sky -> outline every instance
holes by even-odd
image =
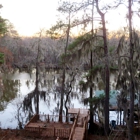
[[[58,6],[58,1],[60,0],[0,0],[0,5],[1,3],[3,7],[4,8],[0,9],[0,14],[2,17],[3,18],[7,19],[13,24],[15,28],[21,36],[32,36],[36,33],[40,31],[40,29],[48,29],[53,25],[55,24],[57,19],[56,15],[58,14],[57,10],[56,10]],[[111,11],[112,12],[107,12],[106,15],[107,27],[110,31],[119,29],[120,28],[124,28],[122,27],[126,26],[126,19],[123,18],[126,16],[127,11],[126,7],[122,6],[119,6],[121,7],[117,10]],[[139,24],[140,22],[140,18],[135,18],[134,22],[136,27],[140,26]]]
[[[35,33],[37,33],[40,29],[44,28],[48,28],[55,23],[57,13],[56,9],[57,9],[58,4],[57,0],[0,0],[0,5],[1,3],[3,7],[4,8],[0,9],[0,15],[4,18],[9,20],[14,26],[20,35],[27,36],[31,36]]]

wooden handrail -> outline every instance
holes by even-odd
[[[76,127],[78,126],[78,122],[80,121],[82,125],[79,125],[80,127],[84,128],[83,133],[83,139],[87,128],[87,124],[89,115],[87,113],[87,115],[85,114],[80,114],[80,109],[76,111],[79,113],[77,113],[75,118],[71,129],[64,130],[60,128],[53,128],[53,131],[50,130],[47,135],[54,136],[52,135],[56,136],[55,135],[59,137],[59,138],[65,136],[66,138],[69,134],[69,140],[72,140],[74,136],[75,130]],[[57,122],[59,117],[59,115],[47,115],[41,114],[43,115],[34,115],[30,121],[25,127],[26,130],[32,131],[30,127],[28,127],[28,125],[29,123],[33,123],[38,121],[38,120],[42,122],[43,121],[47,121],[48,119],[48,122],[53,122],[51,121]],[[45,128],[38,128],[39,133],[42,133]],[[66,116],[64,116],[64,120],[63,123],[65,120]],[[27,126],[28,128],[26,129]],[[56,131],[57,133],[54,132]],[[81,112],[83,113],[83,111]]]
[[[44,121],[48,120],[49,117],[49,121],[52,122],[58,122],[59,118],[59,115],[48,115],[40,114],[39,116],[39,120]],[[62,116],[63,120],[62,118],[63,122],[66,122],[66,116]],[[70,117],[69,115],[68,117]]]
[[[83,124],[84,132],[83,139],[87,139],[87,130],[86,132],[87,128],[88,118],[90,116],[86,116],[84,120],[84,126]]]
[[[39,115],[35,114],[31,119],[25,126],[26,127],[29,123],[33,122],[37,122],[38,119],[39,121]]]
[[[36,135],[39,134],[37,135],[43,137],[47,135],[49,137],[56,137],[69,138],[69,135],[71,131],[70,130],[72,129],[68,128],[62,128],[48,127],[43,128],[45,127],[41,128],[43,127],[26,127],[24,133],[25,131],[25,135],[26,137],[26,133],[28,136],[34,136],[34,134],[32,133],[33,131]],[[30,132],[28,133],[26,132]]]
[[[70,130],[70,128],[55,128],[55,137],[57,137],[62,138],[60,137],[65,138],[69,138]]]
[[[87,115],[84,119],[84,124],[83,126],[86,130],[86,125],[88,120],[88,116]]]
[[[78,119],[80,112],[80,111],[79,109],[76,119],[75,117],[74,123],[72,127],[71,132],[69,138],[69,140],[72,140],[73,134],[74,136],[74,131],[77,124]]]

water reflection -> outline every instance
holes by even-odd
[[[18,80],[4,79],[3,82],[3,91],[1,92],[3,92],[1,97],[0,100],[0,111],[1,111],[5,109],[8,103],[16,97],[18,92],[19,92],[20,85],[20,81]]]
[[[23,126],[27,122],[29,118],[28,117],[30,112],[26,111],[23,111],[23,99],[35,89],[35,73],[27,74],[29,73],[23,72],[20,73],[17,71],[12,74],[3,74],[2,76],[3,80],[2,80],[4,88],[3,93],[0,99],[0,127],[3,128],[17,128],[18,125],[20,127],[19,121],[23,123]],[[42,87],[41,89],[43,95],[40,96],[41,99],[39,105],[40,114],[53,114],[57,113],[59,105],[59,93],[55,90],[60,86],[61,78],[58,73],[56,73],[48,72],[44,78],[45,79],[41,82],[44,82]],[[80,96],[80,94],[77,94],[78,92],[77,88],[74,88],[72,94],[73,100],[71,100],[71,106],[79,108],[84,107],[84,105],[80,104],[78,100],[77,100]],[[32,109],[34,114],[35,113],[34,106]],[[32,102],[33,106],[35,105]]]

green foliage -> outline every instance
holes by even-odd
[[[93,98],[89,98],[89,103],[92,103],[97,104],[101,102],[103,99],[104,101],[105,95],[104,93],[100,94],[98,97],[94,96]]]
[[[109,68],[111,73],[113,74],[117,74],[118,70],[118,65],[112,64],[114,65],[110,65]]]
[[[93,68],[89,70],[88,73],[83,76],[84,79],[85,77],[86,81],[80,81],[79,84],[82,90],[82,92],[88,91],[86,90],[90,87],[94,88],[93,87],[97,88],[96,87],[95,85],[95,81],[93,82],[92,80],[92,83],[90,79],[92,75],[93,78],[96,78],[97,74],[97,73],[101,71],[103,66],[101,65],[97,65],[99,66],[95,65],[97,66],[91,67]],[[103,83],[102,85],[104,85]]]
[[[85,82],[81,80],[79,83],[79,85],[83,85]]]
[[[94,77],[97,73],[99,71],[104,67],[101,65],[97,65],[93,67],[91,68],[93,69],[90,69],[87,75],[87,77],[93,76]]]
[[[68,49],[69,51],[72,50],[80,43],[84,40],[84,36],[79,36],[75,41],[68,46]]]
[[[90,103],[97,104],[101,102],[105,99],[105,95],[104,90],[102,93],[97,96],[95,96],[92,98],[88,98],[87,104],[89,102]],[[110,99],[113,98],[116,92],[115,89],[114,91],[110,91],[109,96]]]
[[[91,38],[91,33],[87,33],[87,34],[82,35],[76,38],[75,41],[68,46],[68,50],[70,51],[74,49],[76,47],[83,42],[85,42]]]
[[[103,93],[101,94],[100,94],[98,98],[102,99],[105,98],[105,94]]]
[[[115,46],[111,46],[109,49],[110,54],[111,53],[115,50]]]
[[[0,36],[6,33],[7,31],[7,26],[6,19],[3,19],[0,15]]]
[[[79,83],[80,87],[81,85],[82,92],[86,92],[89,86],[88,84],[88,80],[87,82],[81,81]]]
[[[113,70],[117,70],[118,68],[118,66],[116,65],[112,66],[110,66],[110,69]]]
[[[63,54],[65,53],[61,54],[60,59],[61,60],[59,64],[61,65],[65,65],[64,64],[68,62],[64,60],[69,60],[70,54],[66,53],[68,54]]]
[[[4,53],[1,53],[0,51],[0,64],[3,64],[4,62]]]
[[[67,56],[68,58],[70,54],[66,53],[68,54],[64,54],[64,52],[61,56],[61,60],[63,60],[67,58]]]
[[[105,89],[105,85],[103,81],[101,80],[96,84],[98,85],[98,89],[101,90]]]
[[[63,33],[62,29],[63,31],[66,27],[67,28],[68,25],[64,23],[64,22],[60,20],[61,21],[57,21],[56,25],[53,25],[50,29],[46,31],[47,36],[51,37],[51,39],[58,39],[62,37],[64,33]]]

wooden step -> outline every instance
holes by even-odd
[[[84,137],[85,129],[81,127],[76,127],[75,130],[73,137],[73,140],[83,140]]]

